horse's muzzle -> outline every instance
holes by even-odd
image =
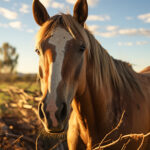
[[[61,103],[59,106],[57,111],[56,112],[52,111],[51,110],[47,111],[46,107],[42,101],[39,105],[39,116],[44,126],[46,131],[52,133],[57,133],[64,132],[66,128],[66,125],[68,121],[67,112],[67,104],[65,103]]]

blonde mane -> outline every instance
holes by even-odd
[[[130,64],[115,59],[111,57],[90,32],[86,27],[84,28],[79,24],[76,21],[71,15],[67,14],[61,14],[53,17],[45,23],[44,24],[38,32],[36,42],[37,40],[37,45],[41,46],[43,42],[44,41],[51,36],[53,29],[57,26],[61,25],[67,29],[74,38],[76,38],[80,36],[84,41],[88,50],[88,56],[89,62],[92,62],[93,76],[93,81],[96,89],[98,89],[104,85],[107,87],[111,87],[119,92],[126,90],[127,90],[128,93],[132,93],[133,90],[142,93],[141,91],[142,91],[139,83],[137,77],[137,73],[133,71],[133,70]]]

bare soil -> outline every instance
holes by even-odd
[[[42,124],[38,117],[37,109],[39,100],[40,92],[36,91],[33,92],[25,90],[15,87],[9,87],[4,89],[0,89],[0,94],[2,94],[8,97],[8,99],[4,103],[0,98],[0,150],[33,150],[37,149],[39,150],[43,150],[56,149],[54,148],[57,143],[58,147],[61,142],[60,143],[60,139],[54,138],[50,136],[42,134],[44,133]],[[65,138],[61,141],[64,141],[64,145],[66,144],[65,142]]]

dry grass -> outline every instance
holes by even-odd
[[[3,86],[1,83],[0,90],[0,150],[35,150],[37,137],[39,135],[39,137],[38,142],[38,150],[48,150],[56,144],[59,142],[55,139],[53,139],[44,135],[40,135],[39,134],[39,133],[43,128],[43,127],[40,120],[39,120],[37,111],[40,93],[38,89],[37,91],[37,86],[35,87],[29,87],[30,83],[25,82],[21,84],[21,82],[19,82],[18,86],[13,86],[8,83],[3,83]],[[32,86],[36,85],[36,83],[33,83]],[[25,87],[23,88],[20,87]]]

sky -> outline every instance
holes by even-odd
[[[115,58],[131,63],[136,71],[140,71],[145,67],[150,65],[150,0],[88,0],[89,10],[89,15],[86,23],[88,26],[90,31],[92,31],[96,38],[101,44],[107,50],[109,54]],[[18,72],[27,73],[38,73],[38,57],[34,50],[35,50],[35,36],[39,28],[39,27],[35,22],[33,18],[32,11],[32,0],[0,0],[0,47],[5,42],[9,42],[12,46],[16,47],[17,51],[19,54],[19,60],[17,68]],[[77,0],[40,0],[44,5],[51,16],[61,12],[69,12],[72,14],[74,4]]]

